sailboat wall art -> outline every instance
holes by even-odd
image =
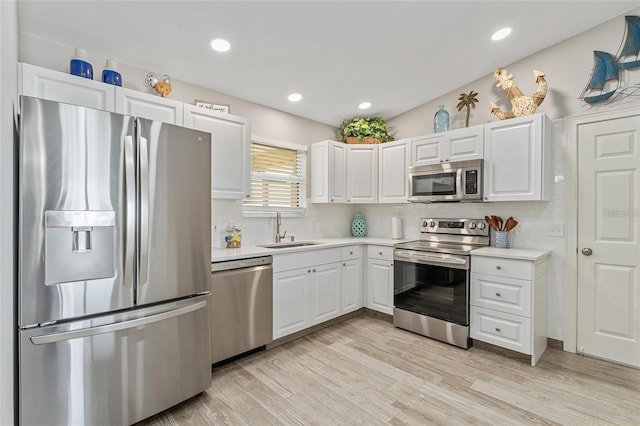
[[[589,81],[579,98],[590,105],[610,103],[617,101],[629,96],[640,96],[640,83],[631,83],[632,77],[640,76],[640,16],[625,16],[626,31],[617,55],[602,51],[594,51],[594,67]]]

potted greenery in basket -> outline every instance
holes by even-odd
[[[394,140],[394,137],[388,133],[386,121],[379,117],[367,118],[356,117],[349,121],[344,119],[340,127],[340,131],[337,137],[338,141],[349,143],[362,143],[375,144]]]

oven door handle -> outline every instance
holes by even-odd
[[[394,253],[394,260],[416,263],[428,264],[442,266],[447,266],[458,269],[468,269],[468,259],[466,258],[455,256],[450,256],[435,254],[428,254],[424,252],[405,250],[396,250]]]

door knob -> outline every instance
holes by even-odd
[[[583,255],[588,256],[592,255],[593,252],[592,249],[587,247],[582,249],[581,252]]]

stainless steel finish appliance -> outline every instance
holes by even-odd
[[[469,348],[469,301],[470,279],[470,250],[489,245],[489,230],[483,219],[421,219],[420,240],[396,244],[394,248],[394,311],[393,320],[395,326],[464,348]]]
[[[212,320],[211,363],[215,363],[263,346],[272,341],[273,313],[273,293],[272,256],[261,257],[219,262],[212,263]]]
[[[20,123],[19,175],[18,320],[18,407],[20,424],[130,424],[151,416],[204,390],[210,385],[210,162],[210,134],[157,122],[23,96]]]
[[[441,163],[429,165],[413,166],[409,168],[409,195],[408,200],[412,202],[445,202],[468,201],[481,201],[482,197],[483,167],[483,159],[475,160]]]

